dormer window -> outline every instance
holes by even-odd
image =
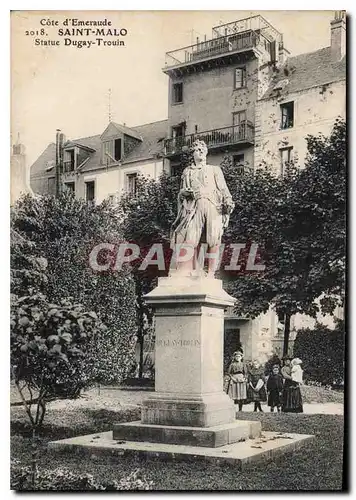
[[[72,172],[74,171],[76,166],[75,163],[76,156],[75,153],[75,149],[73,148],[74,149],[66,150],[64,152],[64,162],[63,160],[64,166],[64,171],[65,173]]]
[[[122,140],[119,138],[110,140],[103,142],[103,163],[108,165],[116,163],[120,161],[122,157]]]

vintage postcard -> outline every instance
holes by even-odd
[[[11,13],[11,487],[18,491],[112,491],[116,490],[191,491],[343,491],[349,489],[344,445],[346,197],[346,41],[348,20],[346,11],[73,11],[17,11]]]

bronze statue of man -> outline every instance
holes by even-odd
[[[234,208],[234,203],[226,183],[220,166],[206,164],[208,150],[205,141],[195,140],[190,149],[191,157],[190,164],[184,169],[181,180],[181,187],[178,197],[178,215],[171,228],[171,247],[179,253],[179,248],[185,248],[190,247],[194,249],[194,258],[185,262],[178,262],[177,269],[187,271],[199,268],[196,259],[198,246],[202,243],[206,243],[209,255],[218,255],[224,228],[228,225],[230,215]],[[208,261],[208,275],[214,276],[218,260],[210,257]]]

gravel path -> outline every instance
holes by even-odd
[[[58,409],[63,408],[70,409],[87,408],[98,409],[103,408],[108,409],[116,409],[120,406],[139,406],[143,399],[147,398],[153,392],[142,390],[125,390],[106,388],[95,388],[84,393],[79,399],[73,400],[57,400],[49,403],[48,408]],[[344,411],[344,406],[342,402],[314,402],[312,398],[308,398],[308,402],[303,403],[304,413],[309,414],[318,414],[343,415]],[[249,412],[253,411],[253,404],[243,406],[243,412]],[[11,398],[12,401],[19,399],[15,391],[12,391]],[[266,405],[262,405],[263,411],[268,412],[271,410]]]
[[[54,409],[67,408],[99,408],[114,409],[120,406],[139,406],[143,399],[147,398],[153,392],[134,390],[136,391],[106,389],[93,389],[83,394],[82,397],[76,400],[59,400],[49,403],[49,407]],[[303,408],[305,414],[318,414],[343,415],[345,406],[341,403],[319,403],[304,403]],[[243,412],[253,412],[253,404],[243,406]],[[270,412],[270,408],[266,405],[262,405],[263,412]]]

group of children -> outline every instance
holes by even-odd
[[[266,401],[272,413],[276,407],[278,412],[283,411],[292,411],[284,407],[286,398],[283,392],[285,384],[285,379],[289,378],[292,383],[299,387],[303,380],[303,371],[301,367],[302,361],[298,358],[294,358],[290,363],[290,368],[288,368],[289,376],[282,370],[281,374],[280,364],[274,364],[270,373],[266,376],[263,365],[262,367],[258,361],[253,361],[251,366],[248,367],[244,364],[242,352],[237,351],[234,355],[228,371],[229,378],[227,392],[238,406],[241,412],[243,404],[254,402],[254,411],[263,411],[260,403]]]

